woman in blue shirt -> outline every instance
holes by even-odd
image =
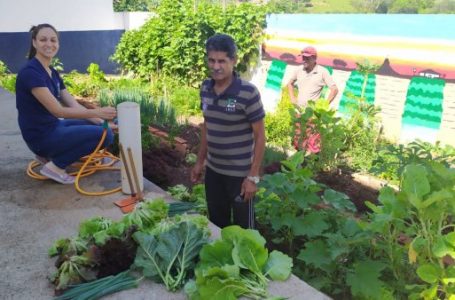
[[[103,132],[102,121],[113,119],[116,115],[116,108],[106,107],[91,109],[87,109],[78,103],[68,92],[59,74],[51,65],[52,59],[59,50],[59,38],[56,29],[47,23],[31,27],[31,44],[27,63],[18,73],[16,83],[16,106],[18,110],[18,122],[24,139],[31,151],[36,154],[38,160],[44,164],[39,173],[45,176],[63,184],[70,184],[74,183],[75,178],[66,173],[66,167],[93,151],[99,142]],[[113,134],[110,128],[103,146],[107,147],[113,140]]]

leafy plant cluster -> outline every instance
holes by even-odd
[[[380,109],[371,104],[369,104],[362,100],[360,100],[356,109],[352,109],[349,117],[343,120],[343,125],[345,134],[344,157],[348,166],[355,170],[368,171],[372,166],[374,161],[377,156],[377,149],[381,140],[381,127],[378,115]]]
[[[438,142],[434,145],[430,143],[417,140],[406,145],[400,144],[384,144],[380,146],[372,166],[369,171],[379,177],[390,181],[394,183],[399,183],[401,175],[406,165],[411,164],[420,164],[425,165],[433,161],[439,162],[446,166],[446,167],[453,166],[455,162],[455,148],[449,145],[445,145],[443,146]]]
[[[11,73],[8,68],[4,62],[0,60],[0,87],[1,87],[12,93],[15,93],[16,75]]]
[[[142,77],[147,78],[152,74],[160,74],[177,77],[180,82],[192,86],[199,86],[208,73],[205,61],[205,41],[215,33],[223,33],[230,34],[238,44],[238,61],[237,70],[241,72],[246,71],[259,55],[258,46],[262,38],[266,12],[264,7],[248,3],[242,3],[238,5],[228,5],[225,9],[217,3],[213,4],[208,1],[172,0],[162,0],[156,11],[158,16],[151,19],[138,30],[126,32],[122,37],[113,57],[126,71],[131,71]]]
[[[128,12],[149,11],[154,9],[159,5],[160,1],[161,0],[113,0],[113,7],[115,12]]]
[[[317,171],[324,169],[332,169],[336,167],[340,164],[341,155],[341,151],[344,147],[345,141],[345,131],[340,118],[336,116],[336,111],[331,109],[327,100],[321,99],[317,101],[310,101],[304,109],[295,105],[295,113],[293,113],[293,119],[295,138],[298,150],[307,151],[309,146],[308,139],[316,134],[320,134],[320,152],[309,154],[306,159],[306,163],[312,170]]]
[[[257,219],[261,230],[275,246],[286,251],[295,261],[294,273],[315,287],[337,298],[380,299],[450,299],[455,296],[455,266],[454,262],[455,250],[453,216],[455,212],[454,198],[455,172],[446,162],[427,161],[423,164],[409,164],[404,166],[398,192],[387,186],[381,190],[378,204],[367,203],[372,212],[363,217],[356,216],[354,207],[346,195],[323,187],[312,180],[310,170],[301,166],[304,160],[302,151],[282,162],[282,172],[264,176],[258,196],[259,200],[256,206]]]
[[[346,263],[362,254],[362,249],[358,244],[358,240],[365,241],[361,238],[362,232],[352,216],[356,209],[347,196],[341,193],[326,188],[312,179],[312,172],[307,168],[302,167],[304,156],[303,152],[298,152],[282,163],[282,171],[271,175],[265,175],[260,184],[260,189],[255,210],[258,222],[267,239],[280,249],[286,249],[286,253],[295,259],[296,266],[294,272],[315,287],[333,295],[341,296],[349,292],[349,286],[346,280],[346,275],[349,269]]]
[[[169,101],[175,109],[178,116],[191,116],[202,115],[200,105],[199,89],[181,83],[177,78],[161,74],[154,74],[150,79],[150,88],[149,90],[152,97],[165,99]]]
[[[58,256],[56,263],[57,271],[52,275],[51,280],[56,286],[56,290],[64,290],[70,285],[93,280],[98,277],[99,269],[105,258],[99,255],[102,252],[109,253],[109,246],[116,252],[127,253],[131,251],[135,252],[135,244],[131,239],[132,233],[137,230],[144,231],[150,231],[158,222],[167,217],[168,207],[162,198],[154,201],[140,203],[134,211],[124,216],[120,221],[116,222],[104,217],[96,217],[85,221],[80,224],[78,235],[72,238],[65,238],[55,241],[49,251],[49,257]],[[119,272],[128,269],[129,265],[125,266],[121,265]],[[127,255],[124,256],[119,259],[127,260]],[[121,261],[116,261],[115,264],[121,264]]]
[[[169,291],[175,291],[181,288],[192,274],[194,268],[198,258],[199,252],[204,244],[208,243],[208,234],[202,229],[195,224],[190,222],[181,222],[167,227],[163,230],[158,230],[153,234],[141,232],[136,232],[133,236],[139,246],[134,265],[141,270],[145,277],[150,278],[156,282],[163,283]]]
[[[107,81],[104,73],[100,69],[98,64],[91,63],[87,68],[88,77],[74,70],[69,73],[62,76],[66,87],[69,93],[76,96],[87,97],[94,97],[98,94],[99,90],[107,85]]]
[[[184,202],[193,204],[188,206],[188,210],[192,210],[203,215],[207,215],[207,208],[205,190],[205,184],[197,184],[192,186],[191,191],[187,187],[181,184],[169,188],[168,192],[174,199]]]
[[[400,188],[398,193],[389,187],[382,188],[379,199],[380,205],[368,204],[373,211],[370,215],[370,223],[366,225],[366,229],[374,233],[376,238],[376,249],[383,253],[382,257],[385,265],[381,274],[387,274],[393,278],[389,281],[394,283],[394,292],[398,295],[405,295],[411,299],[453,299],[455,295],[455,233],[453,220],[455,211],[455,193],[453,188],[455,184],[455,170],[447,167],[437,162],[432,162],[425,165],[413,164],[408,165],[403,169]]]
[[[273,251],[269,254],[265,244],[265,239],[255,230],[242,228],[235,225],[221,229],[221,238],[209,244],[204,245],[200,253],[200,261],[196,267],[195,272],[196,276],[195,281],[189,281],[185,287],[190,299],[236,299],[241,296],[253,299],[268,299],[267,287],[269,279],[283,281],[290,277],[292,266],[292,259],[278,250]]]
[[[48,252],[50,256],[58,256],[56,264],[58,269],[52,278],[57,291],[64,290],[70,286],[84,282],[90,282],[98,278],[117,274],[126,270],[133,269],[142,271],[144,276],[164,283],[168,289],[174,291],[183,285],[191,275],[202,245],[206,243],[210,233],[208,229],[208,221],[206,217],[198,215],[176,215],[168,218],[169,206],[163,199],[156,199],[139,203],[133,211],[116,222],[104,217],[96,217],[85,221],[80,224],[78,235],[74,238],[57,240]],[[102,272],[107,267],[111,273]],[[129,284],[135,283],[128,279]],[[85,286],[79,287],[85,290]]]
[[[153,145],[159,143],[159,140],[155,138],[150,134],[148,129],[150,125],[152,125],[164,128],[169,132],[170,139],[179,133],[181,127],[177,120],[174,107],[168,102],[162,99],[160,101],[154,100],[146,90],[142,89],[119,89],[114,91],[104,90],[100,91],[98,99],[101,106],[112,106],[116,107],[123,102],[134,102],[139,104],[141,123],[141,141],[143,150],[148,150]]]
[[[311,0],[272,0],[267,2],[268,11],[271,13],[307,13],[309,7],[312,7]]]
[[[283,89],[281,98],[276,108],[275,112],[266,114],[264,122],[265,122],[265,130],[267,139],[269,145],[286,149],[291,145],[292,119],[290,112],[293,106],[290,101],[289,94],[286,89]]]

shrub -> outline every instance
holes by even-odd
[[[263,36],[262,30],[265,26],[265,7],[246,3],[242,3],[238,5],[228,5],[224,11],[220,5],[210,3],[206,1],[196,2],[188,0],[163,0],[157,10],[158,17],[151,19],[138,30],[128,31],[123,35],[114,55],[113,59],[122,65],[125,70],[132,71],[142,77],[147,78],[155,73],[176,77],[180,82],[193,86],[198,86],[207,75],[207,68],[205,62],[205,42],[207,38],[218,32],[232,35],[238,46],[238,71],[242,72],[255,62],[259,53],[258,48]]]
[[[0,61],[0,87],[1,87],[7,90],[12,93],[15,93],[16,76],[15,74],[11,74],[9,70],[4,62]]]
[[[290,101],[289,95],[287,89],[283,89],[282,97],[274,113],[270,113],[266,114],[265,121],[265,126],[267,141],[268,144],[286,149],[291,146],[292,124],[292,118],[290,112],[293,106]]]

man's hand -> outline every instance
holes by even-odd
[[[192,183],[196,183],[200,180],[202,172],[204,165],[204,163],[202,162],[197,162],[194,167],[193,167],[191,171],[190,178]]]
[[[243,181],[240,195],[243,196],[244,201],[251,201],[254,197],[257,191],[257,185],[253,182],[245,178]]]

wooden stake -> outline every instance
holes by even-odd
[[[132,196],[135,197],[137,196],[133,184],[130,171],[129,169],[129,165],[125,154],[124,149],[121,143],[119,143],[119,146],[121,158],[123,162],[129,185],[131,193]],[[134,173],[135,175],[135,170]]]
[[[143,195],[140,186],[138,176],[137,174],[133,156],[132,151],[130,147],[127,148],[127,149],[129,157],[133,175],[134,180],[136,187],[137,193],[137,197],[136,197],[139,201],[143,200]]]

